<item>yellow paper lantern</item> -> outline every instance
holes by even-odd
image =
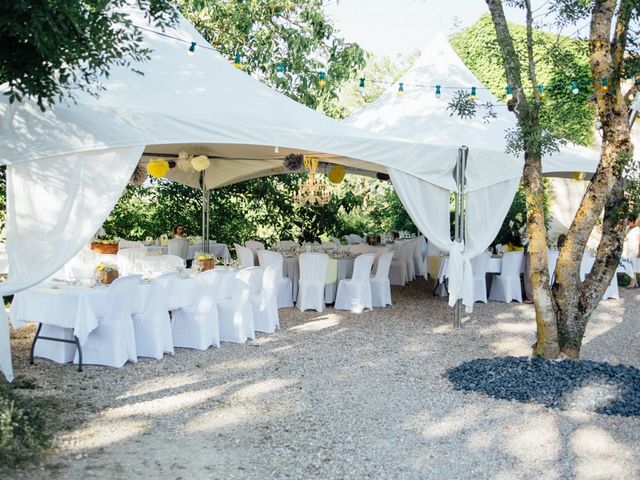
[[[152,177],[159,178],[165,176],[169,170],[169,165],[167,161],[158,157],[157,159],[152,159],[147,165],[147,171]]]
[[[328,174],[328,178],[332,183],[337,184],[341,183],[343,180],[345,175],[345,171],[343,167],[339,165],[336,165],[330,170]]]
[[[191,163],[192,167],[197,171],[202,171],[208,168],[210,164],[210,161],[207,156],[201,155],[200,155],[193,158],[192,157]]]

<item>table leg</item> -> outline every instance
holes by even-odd
[[[34,353],[36,342],[39,338],[39,334],[42,328],[42,323],[39,323],[30,351],[30,356],[29,360],[30,364],[34,365]]]
[[[78,337],[74,335],[74,338],[76,346],[78,353],[78,361],[79,359],[78,368],[78,372],[82,372],[82,352],[80,343]]]

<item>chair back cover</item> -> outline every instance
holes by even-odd
[[[279,262],[271,263],[264,269],[262,277],[262,294],[269,298],[276,295],[277,290],[279,281],[282,275],[282,267],[283,269],[282,261]]]
[[[375,257],[375,253],[365,253],[367,254],[362,254],[356,257],[354,264],[352,279],[359,281],[368,281],[370,277],[371,271]]]
[[[227,276],[229,272],[225,270],[213,269],[199,273],[197,278],[198,288],[198,295],[194,302],[194,306],[197,311],[201,313],[206,313],[217,310],[217,301],[226,298],[221,296],[223,293],[222,288]]]
[[[283,258],[280,253],[268,250],[259,250],[257,253],[259,261],[260,266],[264,268],[272,264],[280,262],[281,263],[283,262]]]
[[[257,294],[261,292],[262,286],[262,280],[263,270],[259,267],[255,266],[253,267],[248,267],[246,270],[250,271],[249,280],[249,292],[252,294]]]
[[[393,258],[394,252],[392,251],[386,251],[380,256],[378,260],[378,264],[375,276],[376,279],[388,278],[391,264]]]
[[[581,262],[580,271],[580,281],[584,281],[584,280],[591,270],[595,262],[595,256],[591,255],[588,251],[585,251]]]
[[[549,276],[550,280],[554,277],[555,267],[559,256],[559,252],[558,250],[554,250],[548,249],[547,253],[548,263]]]
[[[249,240],[245,242],[245,247],[249,248],[252,252],[256,252],[260,250],[264,250],[264,244],[261,242],[253,240]]]
[[[473,278],[481,278],[485,276],[487,271],[488,263],[491,253],[486,251],[470,260],[472,266]]]
[[[168,254],[171,255],[177,256],[185,260],[187,259],[187,255],[189,244],[189,240],[185,238],[174,238],[169,240],[168,245]]]
[[[109,286],[107,297],[107,310],[102,321],[110,323],[123,322],[130,321],[133,308],[134,300],[138,285],[141,279],[141,275],[131,275],[120,277],[114,280]]]
[[[174,272],[163,274],[153,279],[150,286],[151,290],[144,308],[143,315],[155,315],[156,319],[159,315],[166,315],[168,320],[169,302],[169,294],[171,287],[178,275]]]
[[[231,297],[233,302],[236,304],[239,302],[248,302],[250,294],[250,286],[251,278],[253,275],[252,267],[248,267],[241,270],[236,273],[233,284],[233,288]]]
[[[524,251],[516,251],[512,252],[508,252],[504,254],[502,260],[501,275],[505,277],[519,277],[522,266],[524,255]]]
[[[236,255],[241,267],[245,268],[254,266],[254,258],[252,250],[246,247],[244,247],[238,244],[234,244],[236,249]]]
[[[321,282],[324,283],[329,260],[329,256],[327,254],[319,253],[302,253],[299,257],[300,280],[312,283],[317,283]]]

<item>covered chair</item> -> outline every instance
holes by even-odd
[[[559,255],[559,250],[555,249],[549,249],[547,252],[548,267],[549,275],[549,281],[550,285],[553,285],[555,278],[555,269]]]
[[[470,260],[472,266],[473,278],[474,302],[479,301],[487,303],[487,291],[486,276],[489,259],[491,255],[490,251],[486,251]]]
[[[514,299],[522,304],[522,291],[520,279],[520,273],[522,268],[524,256],[524,251],[514,251],[503,254],[501,272],[499,275],[495,275],[492,281],[489,299],[509,303]]]
[[[391,265],[389,276],[391,285],[397,285],[404,286],[408,282],[413,279],[410,274],[413,269],[413,250],[409,244],[403,244],[395,253]],[[412,270],[408,270],[411,265]]]
[[[258,265],[258,259],[257,252],[260,250],[264,250],[265,248],[264,244],[261,242],[253,240],[249,240],[245,242],[245,247],[249,248],[252,251],[254,259],[254,265]]]
[[[313,309],[320,313],[324,310],[325,300],[325,286],[329,256],[322,253],[304,253],[299,256],[299,267],[300,273],[298,285],[298,295],[296,304],[297,308],[303,311],[309,309]]]
[[[248,339],[255,339],[255,332],[252,308],[250,300],[250,289],[251,277],[259,267],[248,267],[236,273],[233,279],[231,298],[219,302],[217,307],[219,327],[220,340],[230,342],[239,343],[243,343]]]
[[[367,253],[359,256],[355,259],[352,278],[340,280],[336,294],[335,309],[344,310],[349,310],[356,313],[360,313],[366,308],[372,309],[372,295],[370,281],[370,277],[371,271],[375,257],[374,253]]]
[[[425,269],[424,261],[423,248],[426,252],[426,241],[423,235],[419,235],[415,241],[413,256],[414,264],[415,277],[424,276],[424,267]]]
[[[189,240],[185,238],[173,238],[168,241],[168,254],[180,257],[184,260],[187,260],[187,256],[189,244]]]
[[[375,307],[384,307],[387,305],[392,305],[389,277],[389,272],[394,252],[388,251],[379,256],[376,272],[370,279],[372,306]]]
[[[255,261],[253,252],[248,248],[242,246],[238,244],[234,244],[236,251],[237,258],[239,262],[241,267],[246,268],[255,266]]]
[[[254,325],[255,330],[266,333],[273,333],[279,326],[278,306],[276,300],[276,293],[278,281],[282,274],[282,262],[272,263],[265,267],[263,271],[260,291],[251,294],[251,302],[253,311]]]
[[[259,263],[263,270],[270,265],[278,263],[280,264],[280,269],[276,271],[276,280],[277,308],[285,308],[293,306],[292,291],[292,284],[291,279],[283,276],[283,270],[282,266],[283,262],[283,258],[280,253],[267,250],[259,250],[258,255]]]
[[[107,309],[101,317],[98,326],[89,335],[86,342],[82,346],[82,363],[121,367],[128,361],[137,362],[135,335],[132,314],[135,296],[141,276],[137,275],[118,277],[110,285],[105,304]],[[73,362],[78,363],[79,357],[77,351]]]
[[[133,315],[133,319],[135,335],[137,357],[151,357],[161,361],[165,353],[174,354],[174,349],[168,303],[169,293],[176,278],[176,273],[166,273],[155,278],[146,288],[150,288],[146,303],[142,311]]]
[[[225,299],[221,297],[226,289],[224,284],[232,281],[233,277],[229,270],[214,269],[200,273],[197,278],[197,293],[193,304],[174,311],[172,321],[172,330],[174,346],[179,347],[206,350],[212,345],[219,347],[220,343],[219,326],[217,304]]]

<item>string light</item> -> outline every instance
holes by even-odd
[[[604,91],[608,91],[609,86],[608,85],[608,79],[609,78],[605,77],[601,79],[601,84],[602,88]]]
[[[399,86],[397,94],[399,96],[403,96],[404,94],[404,86],[403,82],[399,82]]]
[[[578,85],[576,81],[572,81],[572,90],[571,90],[574,95],[577,95],[580,91],[578,87]]]
[[[539,85],[538,87],[538,91],[540,95],[541,98],[544,98],[546,96],[545,89],[544,85]]]
[[[471,87],[471,92],[470,97],[472,101],[475,101],[477,97],[477,94],[476,87],[474,86]]]
[[[318,79],[319,77],[318,83],[320,87],[324,87],[326,83],[326,74],[324,71],[320,71],[318,74]]]
[[[240,53],[236,53],[235,58],[234,65],[236,68],[240,68],[241,66],[241,62],[242,58]]]
[[[281,63],[277,65],[276,76],[281,79],[285,78],[285,69],[283,64]]]
[[[362,76],[359,80],[359,86],[358,88],[361,94],[363,95],[366,93],[365,78],[363,77]]]
[[[192,56],[194,55],[196,44],[196,42],[191,42],[189,49],[188,47],[187,55]]]
[[[513,98],[513,90],[511,86],[507,85],[506,90],[506,97],[507,101],[511,101]]]
[[[441,85],[436,85],[435,88],[435,95],[437,99],[440,99],[441,97]]]

